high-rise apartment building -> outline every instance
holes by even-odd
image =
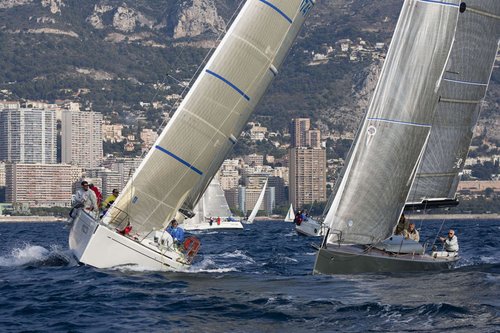
[[[14,204],[27,204],[31,207],[50,207],[52,206],[65,207],[70,207],[73,191],[73,184],[77,181],[81,179],[82,172],[81,168],[73,165],[63,164],[28,164],[6,163],[6,201]]]
[[[303,147],[307,146],[307,133],[310,129],[310,118],[293,118],[290,125],[291,147]]]
[[[62,115],[62,163],[67,163],[76,165],[86,169],[96,167],[101,164],[103,156],[102,125],[103,117],[100,113],[88,111],[68,110],[63,110]]]
[[[326,201],[326,150],[303,147],[304,148],[292,148],[289,150],[290,158],[289,183],[289,200],[298,210],[315,202],[322,202]]]
[[[56,115],[54,110],[47,109],[29,108],[20,107],[18,103],[4,103],[0,112],[0,160],[15,163],[35,163],[50,164],[57,163],[57,134]]]
[[[317,148],[317,149],[321,148],[321,134],[320,130],[308,130],[306,133],[306,144],[305,146],[313,148]]]
[[[322,202],[326,201],[326,150],[321,147],[321,134],[319,130],[310,128],[310,118],[296,118],[291,121],[290,131],[292,144],[289,150],[289,201],[298,209],[316,202]]]

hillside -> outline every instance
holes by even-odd
[[[162,121],[164,112],[172,112],[176,94],[181,94],[223,31],[241,1],[221,0],[156,1],[152,0],[123,1],[107,0],[0,0],[0,99],[72,99],[103,113],[113,122],[120,122],[131,125],[137,124],[137,115],[143,115],[146,120],[144,126],[157,128]],[[318,2],[276,80],[258,108],[253,118],[274,131],[283,130],[292,116],[309,116],[324,130],[355,130],[373,91],[382,61],[371,54],[359,54],[354,60],[341,54],[339,41],[349,39],[355,44],[362,40],[368,48],[378,43],[386,43],[380,52],[386,51],[402,4],[402,0],[386,0],[382,3],[369,0],[333,0]],[[500,131],[496,125],[499,121],[497,107],[500,100],[500,72],[495,69],[479,131],[485,133],[491,141],[500,141]],[[315,55],[328,53],[329,46],[334,50],[326,61],[315,61]],[[157,109],[140,107],[140,102],[160,102]]]

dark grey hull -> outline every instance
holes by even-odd
[[[410,254],[404,255],[397,255],[374,249],[373,248],[367,251],[364,247],[355,245],[344,245],[342,246],[329,246],[326,248],[320,248],[317,254],[314,270],[314,274],[350,274],[374,272],[408,272],[435,271],[451,269],[460,257],[433,258],[429,255],[414,255]]]

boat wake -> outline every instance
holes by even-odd
[[[213,260],[209,258],[204,258],[201,262],[197,263],[194,264],[188,272],[193,273],[207,272],[208,273],[219,273],[234,272],[239,270],[234,267],[217,267],[220,266],[216,264]]]
[[[10,253],[4,256],[0,256],[0,266],[6,267],[35,266],[39,267],[44,266],[76,266],[77,264],[76,260],[68,253],[62,250],[60,246],[54,245],[50,246],[50,250],[41,246],[29,244],[25,244],[23,247],[17,248],[13,248]]]

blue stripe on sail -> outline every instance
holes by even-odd
[[[419,2],[423,2],[439,4],[447,6],[450,6],[459,8],[460,6],[461,5],[452,3],[446,2],[444,2],[436,0],[418,0]]]
[[[395,120],[380,118],[367,118],[367,120],[369,120],[385,122],[399,124],[415,126],[420,127],[431,127],[431,125],[429,124],[422,124],[410,122],[407,122]]]
[[[250,97],[247,95],[240,89],[235,85],[223,77],[216,73],[212,71],[207,69],[206,72],[219,79],[230,86],[232,88],[238,92],[241,95],[248,101],[250,100]]]
[[[185,165],[200,175],[204,174],[201,171],[178,156],[169,151],[164,148],[160,146],[156,145],[155,148],[168,155],[172,157],[181,163]]]
[[[485,83],[476,82],[466,81],[459,80],[447,79],[445,78],[444,81],[457,83],[469,85],[483,86],[487,86],[489,84]]]
[[[259,0],[263,3],[267,5],[273,9],[277,12],[283,17],[291,24],[292,23],[292,19],[288,16],[282,11],[277,7],[271,3],[265,0]]]

